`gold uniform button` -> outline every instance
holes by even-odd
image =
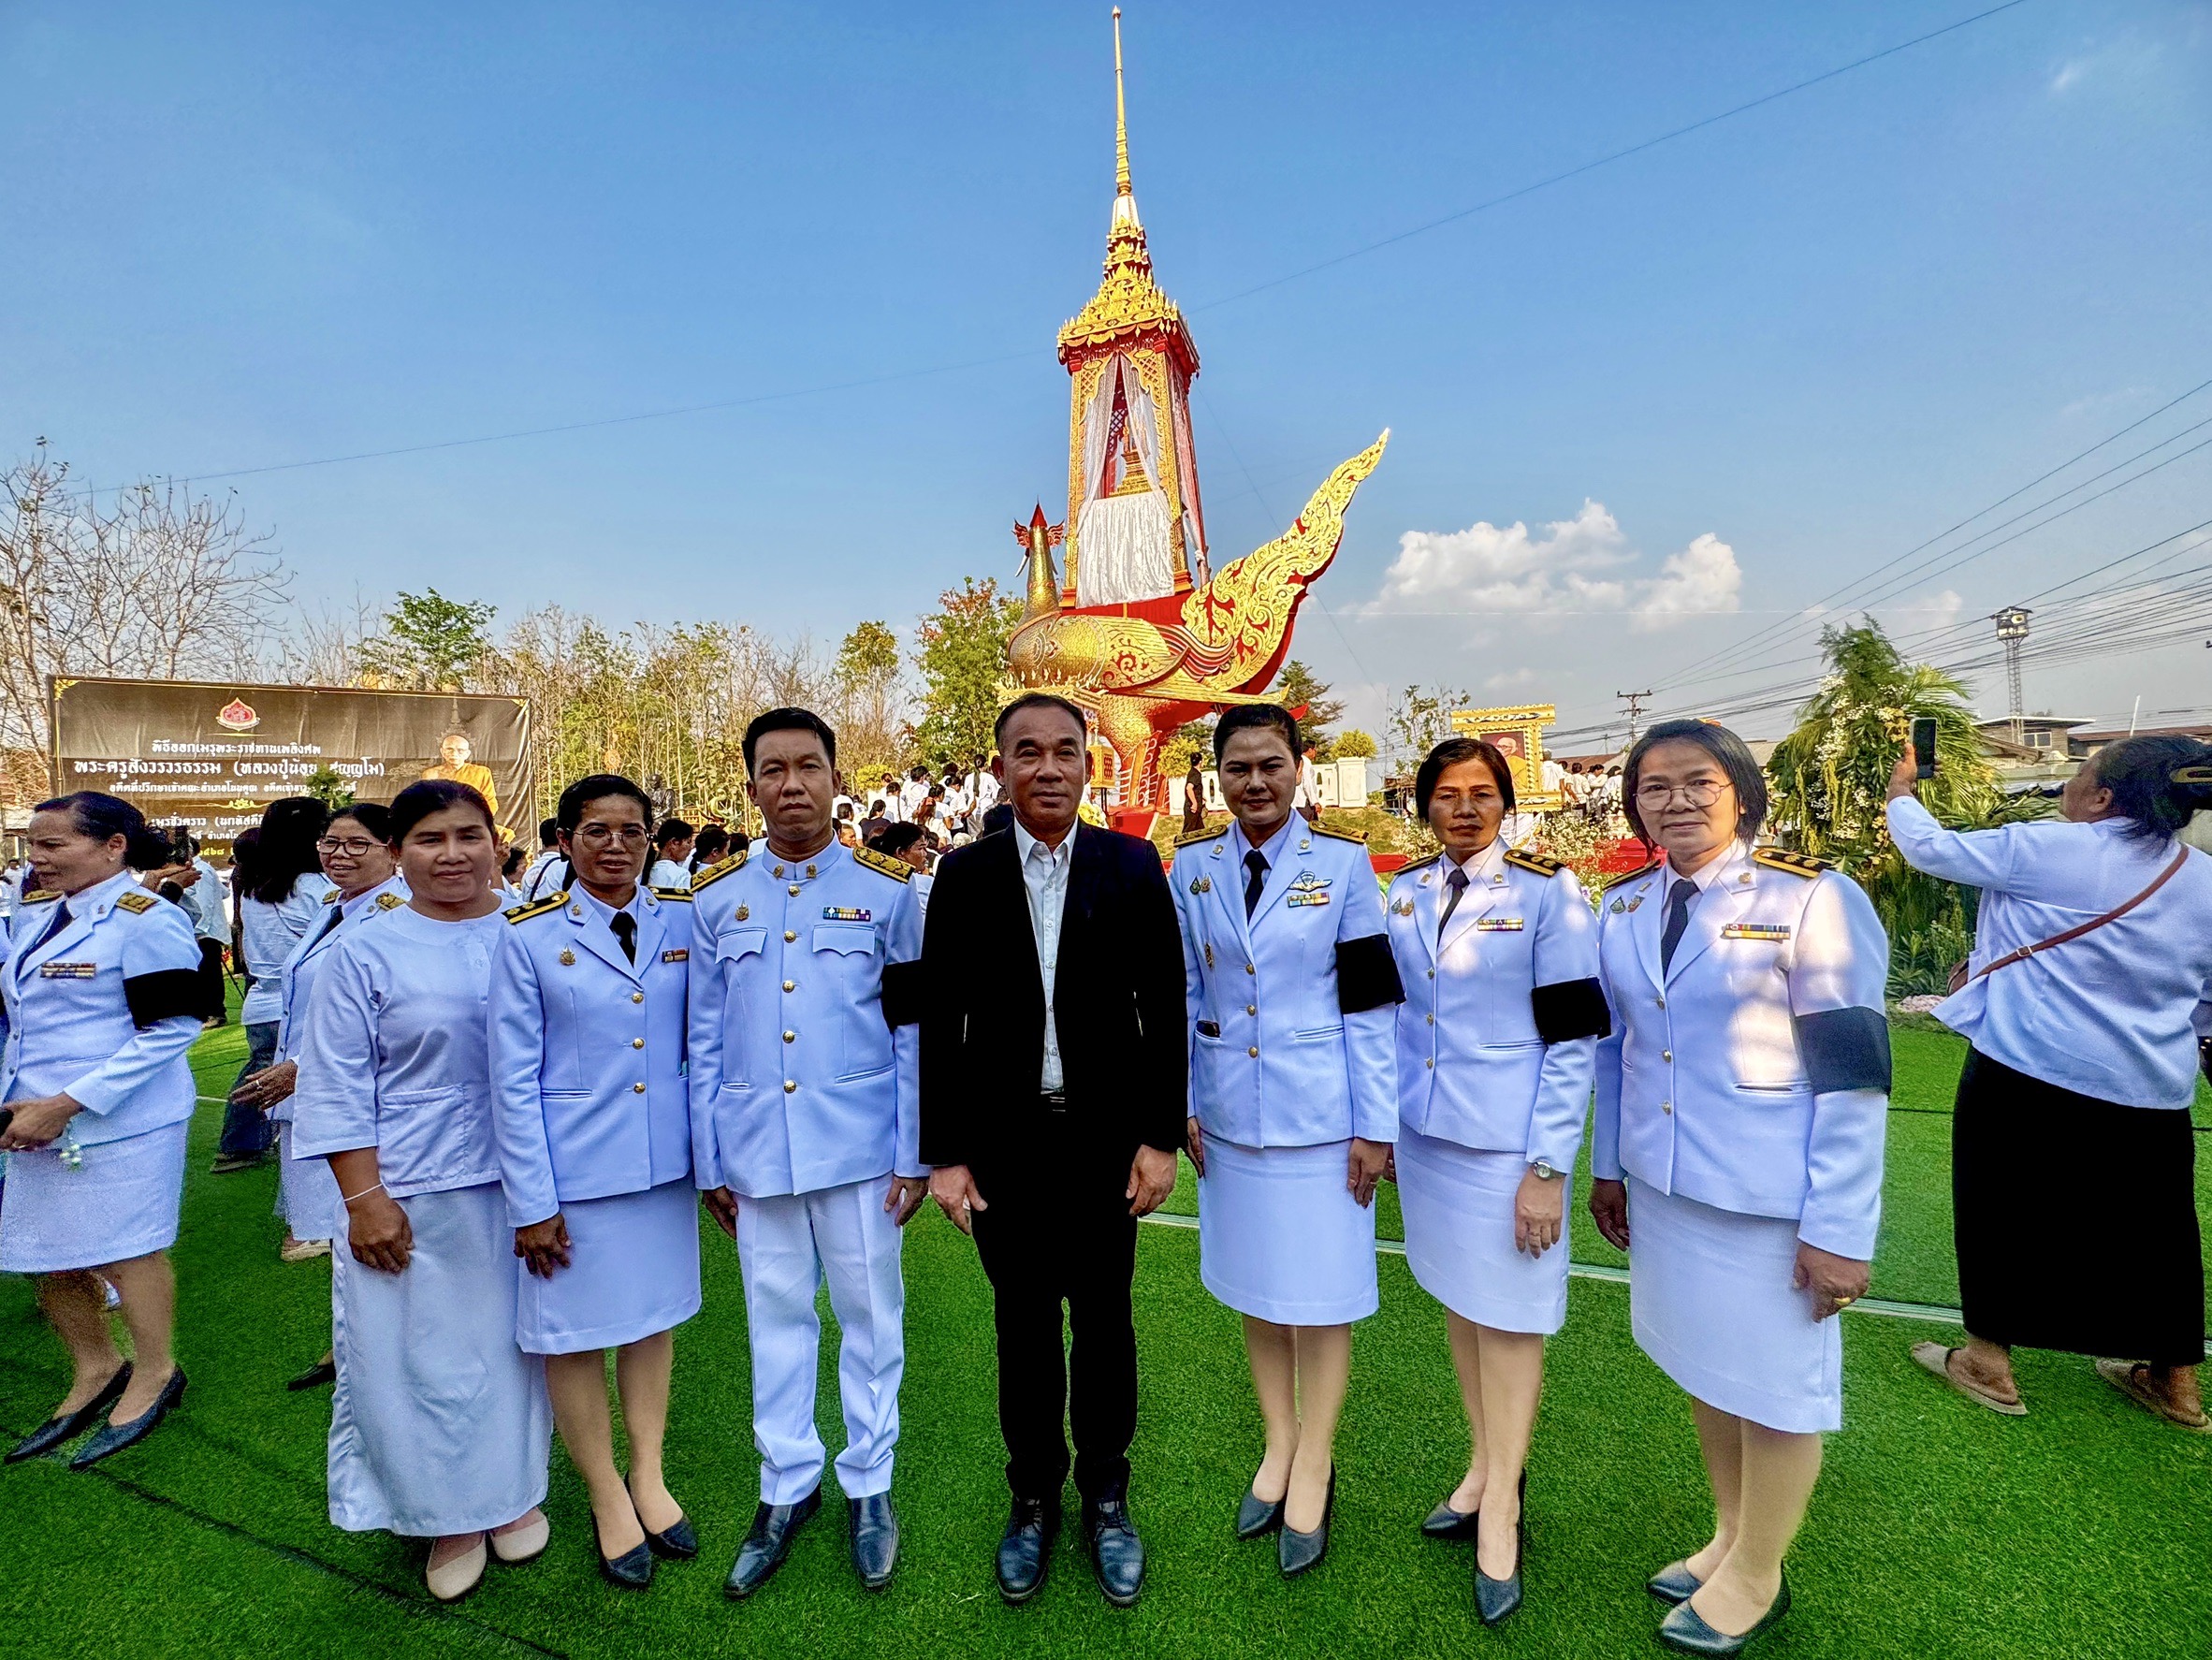
[[[633,1093],[637,1093],[642,1094],[646,1092],[647,1086],[644,1082],[639,1082],[633,1085]]]
[[[1664,996],[1660,996],[1655,998],[1657,1007],[1664,1010],[1666,1007],[1666,1000]]]
[[[1433,1058],[1425,1060],[1424,1064],[1426,1068],[1433,1069],[1434,1065]]]
[[[782,991],[788,994],[795,991],[795,982],[788,980],[782,983]]]
[[[1433,968],[1426,971],[1428,978],[1433,980],[1435,976],[1435,972]]]
[[[1662,1057],[1664,1061],[1671,1062],[1673,1058],[1671,1050],[1663,1050],[1662,1054]]]
[[[797,896],[801,892],[801,885],[795,882],[789,885],[788,892],[793,896]]]
[[[1246,1012],[1249,1016],[1256,1016],[1258,1012],[1256,1005],[1248,1004],[1246,1007]]]
[[[1256,967],[1252,964],[1248,962],[1244,967],[1245,972],[1249,975],[1256,975]]]
[[[645,1046],[645,1040],[641,1037],[633,1039],[633,1049],[643,1049]]]
[[[641,1003],[645,1000],[643,992],[633,992],[633,1004]]]
[[[783,1085],[784,1092],[788,1094],[795,1092],[797,1085],[795,1081],[787,1080]]]
[[[795,942],[797,936],[795,931],[786,930],[783,937],[786,943]]]
[[[787,1030],[782,1033],[783,1041],[788,1044],[795,1041],[795,1031]]]
[[[1259,1056],[1259,1052],[1257,1046],[1253,1046],[1248,1049],[1248,1056],[1256,1059]]]
[[[1431,1013],[1425,1016],[1426,1024],[1433,1026],[1436,1023],[1433,1014]]]
[[[1671,1102],[1662,1102],[1662,1109],[1663,1114],[1671,1114]]]

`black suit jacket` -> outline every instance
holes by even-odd
[[[1140,1143],[1171,1152],[1184,1143],[1188,1067],[1183,955],[1179,925],[1159,853],[1150,841],[1079,823],[1075,829],[1058,948],[1053,1007],[1070,1119],[1103,1158],[1118,1158],[1124,1172]],[[929,898],[922,963],[920,1153],[930,1165],[992,1163],[1015,1155],[1039,1128],[1045,1001],[1016,837],[1011,829],[982,837],[942,859]]]

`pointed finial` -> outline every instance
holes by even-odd
[[[1116,6],[1113,10],[1114,48],[1116,104],[1116,177],[1117,196],[1132,196],[1126,130],[1126,109],[1123,89],[1123,69],[1120,28],[1121,9]]]

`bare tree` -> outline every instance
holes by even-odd
[[[147,481],[124,488],[105,509],[95,495],[67,488],[67,464],[51,461],[41,445],[33,458],[0,474],[0,742],[48,752],[48,681],[53,676],[181,678],[246,671],[263,656],[290,578],[264,535],[249,531],[234,503],[196,495],[182,486]]]

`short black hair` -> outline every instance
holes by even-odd
[[[694,852],[703,863],[710,862],[720,855],[728,845],[729,836],[727,829],[721,825],[708,824],[700,828],[696,834]]]
[[[1032,691],[1014,699],[998,712],[993,726],[994,743],[1002,746],[1002,735],[1009,721],[1016,714],[1028,709],[1044,708],[1056,709],[1074,721],[1084,744],[1088,743],[1088,721],[1082,709],[1070,700],[1052,692]]]
[[[569,784],[559,798],[555,822],[560,830],[573,834],[580,825],[585,808],[591,801],[610,797],[623,797],[633,801],[640,807],[646,826],[650,830],[655,819],[649,797],[638,784],[624,776],[604,773],[587,776]]]
[[[741,828],[733,828],[728,832],[727,852],[732,854],[748,851],[750,847],[752,838],[748,832]]]
[[[1722,768],[1735,791],[1739,808],[1735,839],[1747,842],[1755,837],[1765,820],[1769,800],[1765,775],[1744,741],[1732,731],[1714,722],[1692,718],[1657,722],[1641,735],[1626,758],[1622,794],[1623,804],[1631,828],[1638,839],[1652,847],[1658,845],[1642,824],[1636,803],[1642,764],[1652,749],[1666,743],[1687,743],[1706,751]]]
[[[330,823],[334,826],[341,819],[353,819],[369,836],[381,842],[388,843],[392,840],[390,833],[391,812],[386,805],[371,802],[357,802],[340,809],[332,815]]]
[[[901,855],[924,840],[925,833],[921,826],[910,822],[889,825],[869,839],[866,845],[876,852],[894,856]]]
[[[1426,822],[1433,794],[1444,772],[1449,767],[1469,761],[1480,761],[1489,766],[1495,779],[1506,812],[1516,811],[1516,793],[1511,768],[1505,755],[1492,742],[1478,737],[1456,736],[1438,743],[1419,765],[1415,781],[1416,805],[1420,818]]]
[[[458,806],[472,808],[481,815],[488,830],[497,835],[496,822],[489,806],[475,789],[451,779],[422,779],[402,788],[390,804],[390,842],[396,849],[419,823],[430,817]]]
[[[767,710],[755,717],[747,728],[742,742],[742,752],[749,776],[754,770],[757,744],[761,737],[779,731],[802,731],[813,733],[822,744],[827,761],[834,767],[837,763],[837,742],[835,731],[822,717],[805,708],[787,706]]]
[[[671,844],[695,836],[696,832],[692,825],[679,818],[672,817],[662,823],[654,834],[654,843],[657,848],[664,849]]]
[[[2212,807],[2212,747],[2182,735],[2146,734],[2103,746],[2088,762],[2095,781],[2114,794],[2113,814],[2131,822],[2130,837],[2147,840],[2165,840],[2186,827],[2197,810]]]
[[[558,847],[559,823],[556,817],[549,817],[540,820],[538,833],[541,848],[551,849]]]
[[[1223,713],[1215,726],[1212,742],[1216,766],[1220,763],[1228,741],[1235,733],[1248,729],[1264,729],[1275,731],[1283,737],[1293,759],[1301,754],[1301,738],[1297,721],[1288,709],[1276,704],[1238,705]]]
[[[1011,803],[1000,801],[985,810],[982,821],[982,834],[987,836],[1008,830],[1014,823],[1014,813]]]

